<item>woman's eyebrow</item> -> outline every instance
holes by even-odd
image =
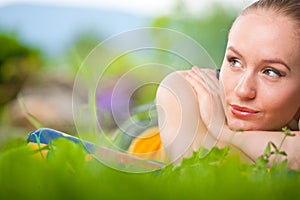
[[[263,62],[267,63],[276,64],[280,64],[284,66],[290,71],[291,71],[291,68],[282,60],[278,58],[273,58],[275,59],[264,59]]]
[[[267,63],[276,64],[280,64],[284,66],[290,71],[291,71],[291,69],[284,61],[279,58],[275,58],[273,59],[266,59],[262,60],[262,62]],[[230,46],[226,49],[229,50],[230,50],[236,54],[240,57],[243,58],[242,54],[232,46]]]
[[[229,50],[230,50],[236,54],[240,57],[243,58],[242,54],[232,46],[230,46],[226,49]]]

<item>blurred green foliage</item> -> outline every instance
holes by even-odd
[[[0,95],[0,108],[6,103],[15,98],[18,93],[21,89],[27,78],[33,74],[37,70],[41,68],[42,58],[40,51],[36,49],[27,46],[21,43],[17,36],[13,34],[4,33],[0,33]]]
[[[47,70],[52,70],[57,72],[67,79],[75,78],[76,74],[83,62],[92,50],[103,40],[102,36],[92,30],[83,30],[74,38],[69,46],[61,56],[45,60],[42,56],[39,50],[23,44],[16,34],[4,33],[0,33],[0,110],[9,102],[15,99],[28,78],[37,78],[36,72],[42,74],[49,73],[41,70],[43,70],[43,66],[47,65]],[[216,4],[201,13],[194,15],[190,14],[185,7],[185,1],[178,1],[177,5],[171,14],[153,19],[149,26],[168,28],[181,32],[194,39],[206,49],[218,66],[220,66],[223,58],[227,37],[227,33],[238,12]],[[146,113],[136,113],[137,108],[154,102],[158,84],[149,84],[139,88],[139,82],[150,79],[148,71],[135,73],[131,70],[135,67],[150,63],[156,63],[163,64],[174,67],[174,70],[186,69],[191,67],[191,63],[185,62],[181,58],[164,51],[153,51],[144,49],[143,51],[136,51],[117,57],[106,70],[99,83],[97,94],[103,94],[108,102],[111,94],[108,90],[113,91],[115,85],[121,76],[130,71],[132,76],[125,85],[132,86],[138,86],[136,91],[131,95],[130,99],[131,113],[141,115],[143,119]],[[100,119],[103,127],[109,127],[107,132],[113,132],[115,128],[111,115],[107,121],[104,117]],[[6,126],[10,126],[8,116],[2,114],[1,120]],[[104,52],[114,55],[116,54],[113,48],[102,47]],[[173,42],[172,38],[165,40],[158,35],[157,42],[169,42]],[[120,102],[128,97],[124,95],[117,98]],[[33,83],[38,84],[43,81],[44,77]],[[83,91],[91,88],[85,88],[83,83]],[[86,80],[91,79],[88,73]],[[100,111],[105,114],[106,110],[103,109]],[[151,72],[158,76],[157,72]],[[125,87],[123,93],[127,92]],[[100,54],[98,59],[102,59]],[[11,126],[11,129],[4,130],[14,130]],[[110,129],[112,123],[114,126]],[[121,109],[119,113],[123,112]]]
[[[70,69],[70,73],[72,73],[72,75],[75,75],[79,69],[82,63],[93,49],[102,41],[101,37],[96,32],[90,31],[83,31],[85,32],[78,33],[76,37],[73,40],[71,44],[68,48],[65,56],[69,65]]]
[[[199,15],[191,15],[186,9],[184,1],[178,1],[178,4],[170,15],[160,17],[153,21],[153,26],[173,29],[180,32],[184,33],[191,37],[195,40],[206,49],[209,54],[213,59],[218,67],[221,66],[224,55],[227,42],[227,36],[230,28],[234,20],[238,14],[238,11],[234,9],[230,9],[220,4],[216,3],[202,13],[199,13]]]
[[[128,199],[220,199],[224,200],[241,199],[271,199],[275,200],[284,199],[298,199],[300,192],[298,188],[300,181],[299,171],[292,171],[281,165],[274,166],[269,169],[265,165],[258,168],[254,165],[242,163],[239,156],[229,153],[229,146],[223,149],[213,148],[208,154],[203,148],[196,152],[190,157],[185,159],[177,166],[170,165],[162,169],[147,173],[135,174],[121,172],[110,168],[95,160],[87,161],[83,147],[64,139],[57,139],[49,148],[50,154],[47,159],[42,159],[37,151],[23,144],[15,145],[11,148],[1,149],[0,154],[0,199],[7,199]]]

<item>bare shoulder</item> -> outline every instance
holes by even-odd
[[[194,91],[195,95],[197,95],[197,93],[202,94],[201,97],[204,93],[204,90],[218,90],[219,86],[219,82],[216,75],[216,70],[212,69],[201,69],[197,68],[197,70],[190,69],[190,70],[175,71],[171,73],[162,80],[164,81],[161,82],[157,92],[157,98],[162,99],[166,99],[166,94],[167,96],[173,93],[181,93],[187,91],[185,90],[190,90]]]
[[[174,71],[165,77],[160,84],[158,89],[157,92],[157,98],[162,99],[159,97],[165,97],[163,96],[176,92],[174,93],[179,92],[186,89],[186,87],[189,87],[189,85],[185,77],[187,75],[187,71]]]
[[[197,133],[197,129],[200,118],[199,113],[199,109],[196,96],[191,86],[185,78],[185,71],[177,71],[170,74],[161,82],[157,91],[156,98],[156,103],[158,114],[158,122],[160,129],[160,134],[162,142],[168,153],[171,158],[178,158],[185,150],[188,145],[183,142],[182,136],[187,143],[189,143],[196,137],[193,134]],[[188,140],[185,138],[191,138]]]

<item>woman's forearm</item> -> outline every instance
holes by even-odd
[[[239,131],[235,132],[227,128],[225,128],[220,139],[222,141],[230,144],[236,147],[243,152],[248,156],[254,161],[260,156],[264,154],[264,152],[269,142],[272,142],[280,151],[284,151],[287,155],[288,163],[291,168],[300,168],[300,131],[290,131],[295,136],[285,136],[285,132],[276,131],[272,132],[266,131]],[[274,155],[270,157],[271,162],[275,157]],[[280,159],[284,159],[284,156],[280,156]],[[271,150],[275,150],[273,146],[272,148]]]

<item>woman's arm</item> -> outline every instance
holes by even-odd
[[[255,162],[259,156],[263,155],[266,148],[269,142],[273,143],[279,148],[280,146],[280,151],[285,151],[288,157],[282,156],[279,157],[281,160],[287,158],[288,160],[288,165],[293,169],[298,169],[300,166],[300,131],[292,131],[290,132],[296,136],[288,136],[284,139],[285,135],[283,131],[282,132],[278,131],[270,132],[272,131],[249,131],[235,132],[231,130],[225,126],[223,130],[219,141],[231,144],[236,147],[243,152],[248,156]],[[271,162],[276,157],[271,155],[270,160]]]
[[[215,135],[221,134],[222,128],[225,122],[225,118],[218,92],[218,81],[214,70],[201,70],[194,66],[191,70],[174,72],[169,75],[163,80],[158,89],[156,97],[160,135],[164,148],[172,161],[188,156],[194,151],[199,150],[199,147],[202,146],[208,149],[216,145],[218,136]],[[209,131],[215,134],[208,134]]]
[[[171,162],[180,161],[181,158],[190,155],[194,151],[198,150],[206,132],[206,128],[200,117],[199,108],[196,96],[190,84],[185,80],[186,71],[181,71],[179,72],[174,72],[169,75],[163,80],[158,89],[156,97],[160,135],[163,145],[169,157]]]

